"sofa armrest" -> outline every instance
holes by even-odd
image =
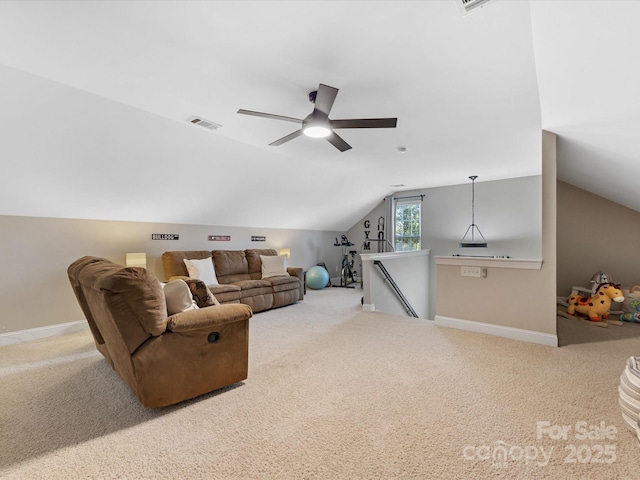
[[[287,267],[287,273],[291,276],[293,276],[299,278],[301,282],[304,282],[304,278],[303,269],[300,267]]]
[[[177,333],[203,329],[249,319],[252,315],[252,310],[248,305],[242,304],[225,304],[177,313],[169,317],[167,329],[172,332]]]
[[[299,267],[287,267],[287,272],[290,276],[298,278],[300,282],[299,287],[299,300],[303,300],[306,292],[305,287],[305,281],[303,268]]]

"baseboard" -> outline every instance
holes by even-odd
[[[85,319],[80,321],[71,322],[47,326],[0,334],[0,346],[5,346],[13,344],[26,342],[45,338],[57,335],[68,334],[74,333],[83,330],[88,329],[88,324]]]
[[[435,320],[436,325],[492,335],[506,338],[554,347],[558,347],[558,340],[557,335],[549,334],[522,329],[459,319],[436,315]]]
[[[374,312],[375,310],[375,304],[363,304],[362,309],[365,312]]]

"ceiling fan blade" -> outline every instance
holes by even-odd
[[[303,120],[292,117],[277,115],[241,109],[239,109],[237,113],[240,114],[262,117],[274,119],[281,120],[302,124]]]
[[[339,89],[322,84],[320,84],[316,95],[314,113],[318,111],[322,112],[325,116],[328,116],[337,95]]]
[[[302,129],[300,129],[269,144],[271,146],[278,146],[293,139],[298,137],[299,136],[303,133]]]
[[[331,127],[336,129],[345,128],[395,128],[397,124],[397,118],[377,118],[373,119],[356,119],[334,120],[330,120]]]
[[[326,139],[333,145],[342,152],[343,152],[352,148],[350,145],[334,132],[332,132]]]

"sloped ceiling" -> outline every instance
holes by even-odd
[[[560,134],[560,178],[609,198],[615,185],[616,201],[640,210],[640,198],[625,183],[638,168],[633,160],[640,109],[634,88],[638,81],[632,50],[638,43],[631,23],[640,6],[633,2],[562,1],[538,2],[494,0],[473,14],[462,16],[455,0],[429,1],[294,1],[0,2],[0,169],[0,214],[330,230],[347,230],[390,192],[467,183],[469,175],[479,175],[478,182],[540,174],[540,130],[544,128]],[[342,153],[323,140],[301,137],[275,148],[267,144],[297,129],[296,124],[236,114],[239,108],[303,118],[314,108],[307,96],[320,82],[340,89],[331,118],[399,117],[397,129],[340,130],[340,135],[354,148]],[[196,115],[223,125],[214,133],[187,122]],[[614,166],[603,175],[602,164]]]
[[[640,64],[636,50],[640,44],[640,31],[636,24],[640,14],[640,1],[536,1],[531,4],[534,44],[542,117],[542,128],[558,133],[558,178],[640,212],[640,197],[637,180],[640,175]]]

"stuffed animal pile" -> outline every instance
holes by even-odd
[[[589,289],[574,286],[571,295],[567,298],[558,297],[558,304],[564,306],[567,310],[559,309],[557,313],[563,317],[572,318],[577,318],[576,313],[587,317],[584,321],[602,327],[610,325],[623,325],[623,322],[640,323],[640,284],[634,285],[628,289],[623,289],[612,281],[611,277],[608,273],[600,271],[593,275],[589,283]],[[615,320],[610,318],[610,314],[615,314]],[[616,309],[610,310],[615,303]]]
[[[623,321],[634,323],[640,323],[640,300],[634,300],[630,302],[630,306],[633,310],[625,312],[626,313],[621,314],[620,319]]]
[[[620,316],[620,320],[632,323],[640,323],[640,285],[635,285],[623,291],[625,298],[621,308],[622,312]]]

